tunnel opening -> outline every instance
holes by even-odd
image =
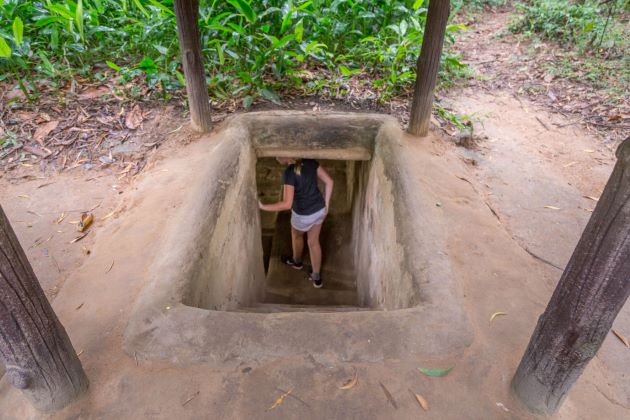
[[[357,310],[361,307],[357,286],[357,273],[355,265],[353,216],[360,214],[356,209],[360,204],[360,196],[357,192],[359,181],[358,174],[364,172],[369,165],[369,161],[324,159],[319,161],[333,179],[334,185],[329,212],[323,224],[320,239],[323,254],[321,274],[324,280],[324,288],[316,290],[308,279],[307,274],[311,266],[307,240],[303,256],[305,266],[304,270],[296,270],[283,264],[280,260],[281,255],[292,255],[290,216],[291,212],[260,212],[261,220],[261,239],[263,250],[263,261],[265,272],[265,293],[262,305],[258,305],[259,310],[291,309],[288,305],[295,305],[294,310]],[[263,202],[276,202],[282,198],[282,174],[285,168],[273,157],[262,157],[257,160],[256,169],[256,179],[258,195]],[[324,192],[324,187],[320,184],[320,191]]]
[[[408,360],[438,356],[469,346],[472,337],[448,249],[448,232],[444,223],[434,223],[444,216],[430,176],[421,180],[408,169],[419,161],[408,156],[404,137],[395,118],[371,114],[288,112],[275,111],[235,115],[219,131],[198,144],[199,152],[186,170],[171,176],[185,177],[187,186],[171,218],[161,247],[147,272],[147,281],[136,301],[124,338],[125,352],[149,359],[168,359],[178,363],[202,363],[219,364],[307,354],[333,356],[336,360],[373,362],[387,357]],[[331,215],[321,237],[326,249],[324,265],[334,272],[326,275],[324,289],[314,289],[303,276],[297,279],[305,294],[295,288],[277,288],[271,278],[278,255],[289,248],[289,215],[261,215],[258,205],[259,192],[279,195],[281,170],[269,157],[309,157],[320,161],[336,176],[336,190]],[[342,266],[347,277],[336,282],[333,276],[343,273]],[[420,161],[432,166],[432,157]],[[450,172],[438,172],[435,176],[449,176]],[[428,331],[433,339],[426,341]]]
[[[186,274],[182,275],[182,303],[187,306],[215,311],[258,312],[338,312],[368,310],[393,310],[414,307],[422,300],[419,280],[424,271],[418,260],[406,257],[411,248],[404,245],[413,240],[404,221],[412,215],[402,203],[405,198],[401,193],[405,179],[387,130],[381,130],[378,121],[360,117],[361,124],[334,118],[324,122],[309,118],[294,122],[265,116],[259,124],[248,125],[246,131],[234,126],[234,137],[245,134],[247,140],[221,143],[221,160],[212,169],[207,179],[215,179],[200,195],[205,198],[199,202],[199,218],[192,244],[180,266]],[[306,240],[304,256],[305,270],[298,271],[283,264],[279,257],[291,254],[290,212],[261,212],[258,207],[258,199],[268,204],[281,199],[283,167],[275,157],[316,158],[329,172],[335,183],[328,216],[323,225],[320,240],[323,252],[322,271],[324,287],[316,290],[308,279],[309,255]]]

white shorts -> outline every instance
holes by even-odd
[[[308,232],[314,225],[318,225],[322,224],[326,216],[326,209],[322,207],[322,209],[310,215],[300,215],[296,213],[292,210],[291,221],[291,226],[296,230],[302,232]]]

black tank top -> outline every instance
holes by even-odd
[[[304,159],[301,163],[301,168],[299,176],[295,171],[295,165],[291,164],[285,170],[282,177],[283,185],[292,185],[295,189],[292,210],[299,215],[311,215],[325,208],[325,201],[317,186],[317,171],[319,164],[316,160],[310,159]]]

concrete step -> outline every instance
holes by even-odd
[[[279,213],[278,219],[268,258],[265,260],[267,272],[265,303],[328,306],[347,306],[356,307],[358,302],[356,275],[352,264],[350,233],[351,221],[348,215],[331,216],[326,220],[322,233],[322,247],[325,253],[322,270],[324,285],[322,289],[315,289],[307,278],[308,264],[308,252],[305,252],[305,268],[301,270],[296,270],[281,263],[280,255],[291,253],[290,213]]]
[[[288,304],[266,303],[260,303],[253,306],[241,308],[236,311],[241,312],[270,313],[293,312],[305,312],[328,313],[342,312],[363,311],[367,311],[371,308],[363,308],[355,306],[343,305],[302,305]]]
[[[273,287],[267,287],[264,299],[265,303],[306,305],[314,305],[321,306],[325,305],[342,306],[356,306],[358,300],[356,291],[352,290],[343,290],[327,289],[326,285],[320,289],[315,289],[311,284],[306,287],[294,288],[289,289],[282,287],[275,288]]]

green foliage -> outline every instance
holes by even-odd
[[[478,11],[482,9],[487,6],[490,7],[494,7],[503,6],[507,4],[507,0],[452,0],[452,8],[455,10],[466,9],[474,11]]]
[[[427,0],[201,0],[199,25],[210,92],[215,99],[241,98],[246,107],[258,96],[275,102],[279,101],[278,92],[288,88],[314,93],[338,89],[345,79],[370,79],[381,98],[396,94],[413,83],[415,62],[420,52],[426,17]],[[151,88],[164,95],[183,86],[174,12],[172,0],[5,0],[0,7],[0,74],[11,73],[17,79],[45,79],[57,86],[75,76],[105,79],[114,75],[121,84],[143,77]],[[440,79],[444,82],[463,75],[463,66],[457,57],[449,54],[447,46]],[[451,44],[456,33],[464,29],[461,25],[449,25],[446,43]],[[27,95],[34,83],[22,84]]]
[[[621,12],[629,6],[627,0],[613,0],[605,2],[597,0],[568,1],[554,0],[533,0],[517,5],[522,15],[510,25],[510,29],[514,32],[523,33],[528,35],[537,34],[543,38],[556,41],[566,46],[574,46],[583,51],[595,48],[608,49],[627,47],[627,33],[624,40],[623,28],[624,24]]]

